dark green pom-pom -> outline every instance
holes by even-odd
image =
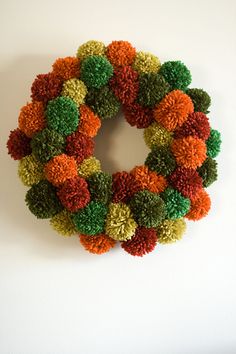
[[[163,76],[165,79],[170,85],[172,90],[177,89],[184,91],[186,90],[188,86],[191,82],[191,74],[188,68],[180,61],[169,61],[164,63],[161,67],[159,71],[159,74]]]
[[[110,174],[102,172],[96,172],[89,177],[87,181],[89,185],[90,194],[92,199],[101,203],[106,204],[111,200],[112,190],[112,177]]]
[[[148,228],[157,227],[164,218],[166,214],[165,205],[162,199],[156,194],[146,190],[139,192],[135,194],[131,200],[130,205],[133,214],[136,221],[140,226],[144,226]]]
[[[113,68],[111,64],[108,60],[108,59],[102,56],[89,56],[85,59],[84,59],[82,63],[80,72],[81,80],[83,80],[88,87],[97,88],[99,88],[103,86],[108,83],[109,80],[113,74]]]
[[[86,98],[86,102],[98,116],[102,119],[110,118],[114,116],[118,113],[120,107],[120,103],[119,102],[113,93],[112,90],[110,90],[108,86],[105,86],[99,89],[90,89],[88,93]]]
[[[31,145],[32,151],[34,155],[40,162],[45,163],[51,159],[53,157],[62,154],[64,150],[65,144],[65,140],[63,136],[55,131],[54,131],[47,128],[37,133],[36,133],[31,141]]]
[[[54,130],[63,135],[69,135],[77,129],[79,120],[79,111],[75,102],[71,98],[62,96],[50,101],[49,100],[46,110],[46,114],[48,126],[50,129]]]
[[[160,146],[161,147],[154,147],[148,155],[145,162],[145,165],[149,167],[149,169],[156,172],[161,175],[166,176],[172,173],[176,166],[176,162],[174,157],[168,147],[164,147]]]
[[[211,99],[207,92],[204,91],[204,90],[196,88],[190,88],[192,89],[187,89],[186,93],[191,99],[194,105],[194,111],[197,112],[209,113],[209,111],[208,110],[211,104]]]
[[[207,150],[207,156],[214,158],[219,154],[221,146],[221,135],[219,131],[212,129],[211,130],[210,135],[206,142]]]
[[[27,191],[25,199],[27,205],[30,211],[38,218],[43,219],[50,218],[60,212],[63,208],[56,194],[56,190],[47,180],[43,180],[36,184],[35,184]]]
[[[140,105],[147,107],[153,107],[162,100],[165,95],[170,91],[170,87],[168,83],[165,81],[164,77],[158,74],[154,73],[144,73],[140,75],[139,80],[139,87],[138,98],[137,100]]]
[[[73,220],[76,228],[80,233],[88,235],[95,235],[103,232],[105,224],[105,220],[107,212],[107,209],[105,205],[101,203],[93,201],[91,201],[86,207],[82,209],[78,212],[73,215]]]
[[[200,168],[198,170],[199,175],[202,177],[204,187],[209,187],[212,183],[216,181],[218,176],[217,171],[217,162],[210,157],[208,157],[204,162]]]
[[[161,197],[164,201],[167,215],[166,216],[167,219],[175,219],[180,218],[186,215],[190,209],[190,202],[189,198],[186,198],[180,193],[176,190],[172,188],[167,188],[162,194],[161,192]]]

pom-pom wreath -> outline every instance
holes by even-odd
[[[54,73],[50,73],[46,74],[42,74],[38,75],[32,85],[31,90],[31,97],[33,101],[40,101],[44,103],[47,103],[48,101],[53,99],[60,95],[62,87],[62,82],[63,84],[62,78]]]
[[[83,208],[89,203],[90,199],[90,194],[88,188],[87,182],[82,178],[78,176],[74,177],[66,180],[58,189],[57,194],[62,204],[67,210],[71,212],[75,212]]]
[[[208,138],[206,142],[207,150],[207,156],[213,158],[217,157],[220,151],[221,145],[221,137],[220,132],[214,129],[211,129],[209,138]]]
[[[176,219],[182,217],[186,215],[190,208],[190,201],[189,199],[184,197],[176,190],[171,188],[167,188],[161,195],[161,197],[164,201],[165,202],[166,216],[167,219]]]
[[[34,155],[40,162],[44,163],[50,160],[51,158],[60,154],[64,151],[65,145],[65,141],[64,137],[55,131],[54,131],[47,128],[42,131],[34,135],[33,140],[32,138],[31,143],[32,151]]]
[[[99,89],[90,89],[86,97],[86,102],[88,106],[92,108],[92,109],[101,119],[105,119],[110,118],[114,116],[118,113],[120,106],[120,104],[118,100],[112,91],[108,86],[105,86]]]
[[[44,178],[43,165],[43,164],[38,161],[34,156],[35,155],[29,155],[24,157],[19,161],[18,172],[19,177],[24,185],[27,186],[32,186],[33,184],[37,184],[38,182]]]
[[[216,181],[218,176],[217,173],[217,162],[213,159],[210,157],[208,157],[204,162],[200,168],[199,167],[198,172],[202,179],[204,188],[205,187],[209,187],[212,183]]]
[[[155,120],[165,127],[167,130],[172,131],[181,126],[187,119],[189,114],[193,112],[194,108],[191,100],[188,95],[179,90],[175,90],[167,94],[160,103],[154,110],[154,116]]]
[[[137,225],[134,219],[131,211],[128,205],[123,203],[111,203],[109,206],[106,222],[105,230],[107,235],[108,235],[115,240],[120,241],[125,241],[131,239],[135,232]]]
[[[191,99],[194,105],[194,111],[197,112],[209,113],[209,111],[208,110],[211,104],[211,99],[207,92],[204,91],[204,90],[196,88],[190,88],[192,89],[187,89],[186,92]]]
[[[145,190],[139,192],[134,195],[130,202],[130,207],[134,215],[135,220],[139,225],[144,226],[149,228],[152,227],[157,227],[159,223],[163,220],[166,214],[165,205],[162,199],[156,194],[148,191],[149,190]]]
[[[69,135],[77,129],[79,120],[79,112],[76,104],[71,98],[67,97],[58,97],[48,103],[47,107],[46,112],[48,127],[53,130],[54,130],[63,135]]]
[[[191,201],[191,207],[189,212],[185,217],[190,220],[197,221],[195,220],[199,220],[207,215],[210,209],[211,205],[211,201],[209,196],[205,190],[203,188]]]
[[[81,234],[80,237],[80,241],[84,248],[91,253],[96,254],[102,254],[107,252],[112,248],[115,246],[115,240],[104,234],[99,234],[92,237],[90,236]]]
[[[98,202],[92,201],[86,206],[86,207],[78,211],[77,213],[73,214],[73,220],[77,230],[81,233],[83,234],[90,235],[95,235],[103,232],[105,224],[106,217],[107,211],[107,207],[103,204]]]
[[[185,91],[191,82],[191,74],[188,68],[180,61],[169,61],[164,63],[161,67],[158,74],[162,75],[169,84],[170,85],[172,90],[178,89],[181,90]]]
[[[145,73],[140,75],[139,80],[139,89],[137,101],[139,104],[145,107],[150,107],[152,108],[162,100],[166,94],[170,91],[170,87],[169,85],[161,75],[154,73]]]
[[[125,242],[122,242],[121,246],[125,251],[134,256],[142,256],[153,251],[157,243],[157,237],[155,229],[151,228],[148,229],[143,227],[139,227],[138,229],[137,227],[135,234],[132,238],[132,239]]]
[[[157,230],[157,234],[158,242],[162,244],[168,244],[173,243],[181,239],[186,229],[186,224],[184,220],[185,219],[178,218],[180,219],[170,220],[165,220],[158,226]]]
[[[18,128],[12,131],[11,130],[7,143],[8,154],[15,160],[19,160],[26,156],[31,154],[31,148],[30,143],[31,139],[26,136],[19,128]]]
[[[192,168],[194,169],[202,165],[206,158],[206,147],[205,142],[200,139],[190,136],[187,137],[182,139],[175,139],[172,144],[171,147],[172,152],[175,157],[176,161],[179,166],[182,166],[188,168]]]
[[[88,87],[97,88],[99,88],[103,86],[108,83],[109,80],[113,74],[113,68],[111,64],[105,57],[101,56],[91,56],[89,57],[88,57],[82,61],[80,74],[81,78],[85,83]]]
[[[22,106],[18,121],[20,130],[25,133],[28,137],[32,137],[35,133],[40,131],[44,129],[46,122],[44,114],[44,106],[42,102],[32,102],[34,103],[29,103],[23,107]]]
[[[54,230],[58,233],[63,236],[71,236],[77,233],[76,229],[73,222],[71,218],[71,214],[66,210],[64,208],[64,210],[54,216],[50,219],[50,224]]]
[[[161,66],[160,60],[157,57],[150,53],[142,52],[138,52],[135,57],[134,63],[133,64],[133,68],[140,73],[157,73]]]
[[[87,251],[97,254],[105,253],[119,240],[123,249],[131,255],[142,256],[152,251],[157,243],[171,243],[181,238],[185,228],[183,217],[190,220],[198,220],[207,214],[210,208],[210,198],[203,188],[210,186],[217,178],[217,164],[214,159],[220,151],[221,139],[219,132],[211,128],[207,114],[211,101],[210,96],[202,89],[188,88],[191,81],[191,73],[181,61],[168,61],[162,65],[158,57],[150,53],[138,51],[128,42],[122,40],[114,41],[107,45],[98,41],[92,40],[80,45],[76,55],[59,58],[53,62],[51,73],[38,75],[31,86],[32,101],[21,108],[18,120],[18,128],[10,132],[7,144],[8,152],[12,158],[19,161],[18,174],[23,184],[29,187],[25,200],[30,211],[38,218],[49,218],[51,226],[61,235],[68,236],[79,233],[81,243]],[[99,131],[104,119],[119,118],[117,114],[121,108],[126,121],[131,125],[143,130],[143,138],[150,151],[144,163],[134,167],[130,170],[109,174],[102,170],[100,161],[94,156],[95,138]]]
[[[132,64],[134,60],[136,54],[136,50],[135,49],[129,42],[125,41],[114,41],[108,45],[106,51],[106,55],[109,60],[114,67],[127,66]]]
[[[36,184],[35,184],[27,191],[25,199],[27,205],[30,211],[38,218],[42,219],[51,218],[62,210],[62,206],[56,194],[56,190],[47,180],[43,180]]]
[[[168,176],[171,172],[172,173],[176,166],[176,162],[173,155],[169,149],[164,146],[156,147],[156,145],[148,155],[146,159],[145,164],[151,171],[154,171],[164,176]]]

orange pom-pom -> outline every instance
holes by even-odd
[[[101,126],[101,121],[98,116],[94,114],[92,110],[87,106],[85,105],[81,105],[79,109],[80,109],[80,121],[78,129],[79,132],[83,134],[92,138],[96,136],[98,131]]]
[[[46,124],[46,120],[44,114],[44,106],[42,102],[32,102],[34,103],[29,103],[21,108],[21,109],[18,121],[20,130],[25,133],[26,136],[31,137],[37,132],[43,130]]]
[[[91,253],[98,254],[102,254],[107,252],[114,246],[116,242],[111,238],[104,234],[100,234],[93,236],[92,236],[81,234],[80,237],[80,241],[84,248]]]
[[[196,169],[198,167],[202,165],[206,158],[206,151],[207,151],[205,142],[200,139],[192,137],[193,136],[188,136],[188,137],[181,139],[175,139],[171,145],[171,149],[174,155],[179,166]]]
[[[140,187],[141,191],[145,189],[150,191],[151,192],[155,193],[159,193],[163,191],[167,187],[167,183],[166,179],[162,176],[157,174],[154,172],[149,170],[147,166],[141,165],[143,166],[136,166],[131,172],[131,173],[134,177],[134,178],[138,183]]]
[[[194,106],[189,96],[181,91],[179,90],[174,90],[164,97],[154,110],[154,116],[155,120],[164,126],[168,131],[172,131],[181,126],[187,119],[189,114],[194,111]]]
[[[208,213],[210,209],[211,205],[211,201],[209,196],[207,192],[203,189],[193,198],[191,198],[191,206],[190,211],[186,215],[185,217],[190,220],[194,220],[195,221],[200,219],[206,216]]]
[[[65,182],[66,180],[74,177],[77,176],[77,167],[76,162],[74,158],[64,154],[62,154],[53,158],[45,165],[44,169],[45,175],[48,181],[52,183],[53,185],[58,186]]]
[[[113,66],[118,67],[122,66],[131,65],[134,60],[136,54],[136,50],[135,49],[129,42],[125,41],[113,41],[112,43],[108,45],[106,53],[106,55],[109,60]]]
[[[74,57],[67,57],[63,58],[59,58],[54,62],[53,67],[53,73],[54,73],[59,76],[64,80],[68,80],[72,78],[77,78],[79,77],[80,67],[80,61],[78,58]]]

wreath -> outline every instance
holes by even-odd
[[[29,187],[25,199],[28,208],[39,219],[50,219],[51,226],[61,235],[68,236],[79,234],[80,242],[88,252],[99,254],[109,251],[118,241],[125,251],[132,255],[141,256],[152,251],[157,243],[166,244],[180,240],[186,228],[185,219],[198,220],[207,215],[211,205],[210,198],[205,189],[217,179],[217,165],[215,158],[220,150],[221,139],[218,131],[211,128],[207,116],[211,100],[207,92],[198,88],[189,88],[191,81],[191,72],[181,61],[168,61],[161,65],[160,60],[150,53],[139,52],[127,41],[114,41],[107,46],[97,41],[89,41],[80,46],[75,57],[60,58],[55,61],[49,73],[38,75],[31,86],[31,101],[21,108],[18,121],[18,128],[10,132],[7,144],[8,151],[12,158],[19,161],[18,174],[23,184]],[[143,137],[150,151],[143,165],[134,167],[130,172],[123,171],[110,174],[102,171],[100,161],[94,155],[94,139],[100,128],[103,120],[115,117],[121,107],[128,124],[143,130]]]

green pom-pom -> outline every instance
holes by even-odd
[[[110,174],[102,172],[96,172],[89,177],[87,181],[89,185],[90,194],[92,199],[101,203],[106,204],[111,200],[112,190],[112,177]]]
[[[47,180],[43,180],[36,184],[35,184],[27,191],[25,199],[27,205],[29,209],[37,218],[44,219],[53,217],[54,215],[58,213],[63,209],[61,204],[56,194],[56,190]]]
[[[154,73],[144,73],[140,75],[139,80],[139,87],[138,98],[137,100],[140,105],[147,107],[153,107],[163,99],[166,94],[170,91],[170,87],[168,83],[165,81],[164,77],[158,74]]]
[[[79,111],[75,102],[71,98],[62,96],[50,101],[49,100],[46,110],[46,115],[48,126],[50,129],[54,130],[63,135],[69,135],[77,129],[79,120]]]
[[[166,214],[165,206],[164,202],[158,195],[147,190],[143,190],[135,194],[131,200],[130,207],[133,213],[134,217],[136,221],[140,226],[144,226],[148,228],[157,227],[164,218]]]
[[[103,232],[105,224],[106,215],[107,213],[107,209],[105,205],[101,203],[93,201],[91,201],[86,207],[82,209],[78,212],[73,215],[73,220],[76,228],[80,233],[88,235],[95,235]]]
[[[90,56],[83,60],[81,67],[80,74],[81,79],[83,80],[88,87],[95,88],[99,88],[103,86],[108,83],[109,80],[113,74],[113,68],[111,64],[108,60],[108,59],[102,56],[97,56],[93,55],[95,56]]]
[[[161,197],[164,201],[167,215],[166,213],[166,218],[169,219],[176,219],[182,217],[186,215],[190,209],[190,204],[191,206],[190,200],[181,195],[177,190],[171,188],[167,188],[162,194],[161,192]]]
[[[221,135],[219,131],[212,129],[211,130],[210,135],[206,142],[207,150],[207,156],[212,157],[210,158],[215,158],[219,154],[221,146]]]
[[[113,93],[112,90],[110,90],[108,86],[105,86],[99,89],[90,89],[86,97],[86,102],[97,115],[102,119],[110,118],[115,116],[118,112],[120,107],[120,103],[119,102]]]
[[[209,187],[212,183],[216,181],[218,176],[217,171],[217,162],[210,157],[208,157],[204,162],[200,168],[198,170],[199,175],[202,177],[204,187]]]
[[[156,172],[161,175],[166,176],[172,173],[176,166],[176,162],[174,157],[170,151],[168,147],[162,146],[158,147],[153,147],[152,151],[148,154],[147,159],[146,157],[145,165],[149,167],[149,169]]]
[[[161,67],[158,74],[162,75],[169,84],[170,85],[172,90],[177,89],[184,91],[186,90],[188,86],[191,82],[191,74],[188,68],[180,61],[169,61],[164,63]]]
[[[55,131],[54,131],[47,128],[37,133],[36,133],[31,141],[31,146],[33,154],[40,162],[45,163],[51,159],[53,157],[62,154],[64,151],[65,144],[65,140],[63,136]]]
[[[211,99],[207,92],[204,91],[204,90],[196,88],[190,88],[192,89],[187,89],[186,93],[191,99],[194,105],[194,111],[197,112],[209,113],[209,111],[208,110],[211,104]]]

